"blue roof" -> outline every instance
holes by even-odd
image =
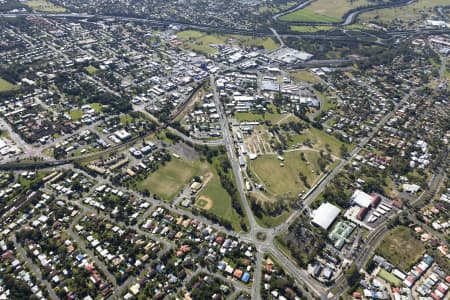
[[[242,279],[241,277],[242,282],[247,283],[249,282],[251,276],[250,275],[248,272],[245,272],[242,277]]]
[[[426,256],[425,258],[424,256],[424,261],[429,265],[431,265],[433,262],[433,258],[430,256]]]
[[[84,259],[84,255],[80,253],[81,254],[79,254],[76,256],[77,260],[82,261]]]

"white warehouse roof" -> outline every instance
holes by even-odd
[[[351,201],[351,203],[358,205],[358,206],[367,208],[371,205],[373,198],[372,196],[362,191],[357,189],[353,194],[350,199]]]
[[[322,203],[320,207],[312,212],[313,219],[312,222],[326,230],[329,228],[329,227],[334,221],[339,214],[341,210],[337,207],[327,202],[326,203]]]

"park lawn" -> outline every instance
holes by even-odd
[[[320,83],[322,82],[321,78],[309,71],[298,71],[294,72],[291,72],[289,73],[290,77],[291,77],[297,80],[302,81],[313,84]]]
[[[361,24],[351,24],[353,25],[340,26],[340,27],[325,25],[318,25],[314,26],[302,25],[291,26],[290,29],[294,31],[308,33],[312,33],[322,31],[330,31],[339,29],[352,30],[366,30],[370,28]]]
[[[9,133],[7,130],[0,129],[0,137],[5,138],[10,138],[10,134]]]
[[[337,27],[324,25],[313,26],[301,25],[297,25],[295,26],[291,26],[290,29],[294,31],[300,32],[311,33],[322,31],[328,31],[337,29]]]
[[[319,22],[330,23],[339,22],[340,18],[324,15],[313,11],[308,9],[301,9],[285,15],[280,18],[281,21],[290,22]]]
[[[336,108],[336,104],[330,102],[329,98],[323,93],[318,91],[314,89],[314,93],[321,99],[321,110],[323,111],[327,111],[331,109],[333,110]]]
[[[276,217],[272,217],[268,216],[265,214],[263,214],[262,218],[259,218],[255,216],[255,219],[259,225],[266,228],[270,228],[278,226],[285,222],[287,218],[291,215],[292,211],[290,209],[289,211],[285,211]]]
[[[133,117],[128,114],[121,114],[120,117],[120,122],[122,125],[126,125],[125,124],[133,122]]]
[[[303,151],[305,155],[306,161],[300,159],[300,151],[292,151],[283,154],[284,160],[283,162],[277,159],[278,155],[263,155],[252,161],[250,161],[249,166],[251,170],[260,180],[268,191],[278,196],[286,195],[287,196],[295,196],[304,191],[306,192],[308,189],[300,179],[298,174],[301,172],[306,176],[308,185],[312,186],[321,173],[319,169],[317,161],[319,157],[319,153],[312,151]],[[284,168],[279,164],[284,163]]]
[[[213,163],[209,165],[210,175],[211,173],[212,177],[208,182],[204,188],[199,192],[196,198],[195,206],[201,209],[207,210],[209,212],[217,216],[225,219],[230,221],[232,226],[234,230],[241,231],[243,230],[240,225],[240,221],[242,217],[238,214],[232,206],[231,199],[229,195],[226,190],[222,187],[219,176],[216,169],[218,162],[217,158],[213,158]],[[203,199],[208,198],[211,203],[208,203]],[[232,180],[235,182],[234,175]],[[247,225],[247,220],[245,217],[245,221]]]
[[[1,78],[0,79],[0,92],[9,92],[7,91],[17,90],[19,88],[18,86],[7,81]]]
[[[229,36],[238,40],[238,44],[241,44],[248,47],[252,47],[252,46],[256,47],[261,46],[265,49],[269,51],[271,51],[275,50],[279,48],[279,44],[272,38],[268,37],[258,37],[239,35],[231,35]]]
[[[91,108],[95,110],[97,112],[101,112],[103,107],[102,104],[98,103],[92,103],[91,105],[90,103]]]
[[[244,46],[255,46],[255,47],[259,46],[264,47],[267,51],[272,51],[279,48],[279,44],[272,38],[268,37],[256,37],[240,35],[232,35],[210,34],[204,32],[192,30],[188,30],[184,31],[177,32],[177,37],[185,42],[185,46],[190,49],[197,52],[207,55],[211,55],[219,52],[217,48],[210,46],[216,44],[224,44],[227,40],[232,39],[235,41],[233,43]]]
[[[294,1],[290,2],[289,2],[283,5],[269,6],[260,6],[259,9],[260,12],[266,12],[275,13],[286,10],[296,5],[297,3]]]
[[[264,114],[255,112],[236,112],[234,113],[234,117],[240,122],[253,122],[257,121],[260,122],[269,121],[273,124],[277,123],[278,122],[287,115],[285,114],[281,114],[276,111],[276,107],[272,104],[267,107],[271,108],[273,112],[265,112]]]
[[[66,10],[64,7],[58,6],[49,1],[43,0],[31,0],[33,1],[28,1],[24,3],[24,4],[28,6],[35,11],[46,12],[56,13],[59,12],[65,12]]]
[[[206,186],[198,195],[196,202],[196,206],[202,209],[204,209],[220,217],[228,220],[231,222],[233,229],[237,230],[241,230],[240,225],[240,217],[233,208],[231,204],[231,199],[226,190],[222,186],[219,178],[216,172],[214,170],[213,178],[208,182]],[[209,209],[205,209],[204,205],[201,205],[203,201],[202,200],[198,201],[204,196],[212,201],[212,205]]]
[[[345,14],[350,10],[359,7],[369,5],[373,5],[374,3],[367,0],[351,0],[353,1],[345,0],[318,0],[313,2],[305,8],[308,10],[310,10],[318,14],[319,14],[339,19],[342,19]]]
[[[401,20],[406,24],[412,21],[419,21],[424,19],[426,15],[434,14],[434,6],[448,6],[448,0],[418,0],[418,1],[409,5],[404,6],[387,8],[370,11],[362,13],[357,17],[360,23],[374,22],[381,23],[389,23],[397,19]]]
[[[208,33],[192,30],[187,30],[185,31],[181,31],[177,33],[177,37],[181,40],[185,41],[186,47],[192,50],[206,55],[210,55],[218,53],[218,49],[210,46],[212,44],[224,44],[227,38],[225,36],[216,34],[206,34]]]
[[[91,75],[95,75],[98,71],[99,70],[95,67],[91,65],[88,66],[83,69]]]
[[[159,167],[159,169],[152,173],[145,179],[137,183],[137,189],[142,192],[146,190],[150,190],[150,193],[158,195],[161,199],[170,201],[192,180],[194,176],[199,176],[203,175],[204,168],[200,161],[195,161],[191,162],[178,158],[173,157],[172,159],[163,166]]]
[[[83,115],[83,111],[80,109],[74,109],[70,111],[69,114],[72,120],[72,121],[76,121],[80,120]]]
[[[402,281],[398,278],[392,274],[383,269],[380,269],[382,270],[378,273],[378,277],[379,276],[388,282],[398,287],[399,286],[401,285]]]
[[[253,122],[257,121],[260,122],[264,122],[265,119],[263,115],[259,113],[247,112],[235,112],[234,117],[235,117],[237,121],[242,122],[246,121],[249,122]]]
[[[28,190],[29,189],[32,183],[37,183],[41,182],[43,178],[51,173],[50,171],[39,171],[38,173],[37,171],[36,177],[32,179],[28,179],[21,176],[20,175],[19,182],[22,185],[20,186],[26,190]]]
[[[181,31],[176,34],[178,38],[183,39],[194,39],[203,37],[205,34],[204,32],[192,30],[188,30],[184,31]]]
[[[418,261],[425,251],[425,246],[418,240],[414,237],[410,229],[404,226],[398,226],[386,235],[376,250],[376,253],[390,261],[394,265],[404,272],[408,271]]]
[[[322,150],[326,151],[326,145],[328,144],[330,148],[332,153],[337,156],[340,156],[340,148],[343,142],[339,141],[336,137],[332,136],[321,130],[314,128],[310,128],[303,130],[301,134],[291,135],[288,141],[288,145],[290,146],[298,144],[302,144],[308,139],[313,143],[312,147],[317,150]],[[346,144],[349,151],[353,148],[353,145]]]

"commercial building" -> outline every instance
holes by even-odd
[[[312,216],[313,218],[312,223],[321,227],[326,230],[327,230],[337,217],[340,213],[340,209],[337,207],[327,202],[326,203],[322,203],[320,207],[312,212]]]

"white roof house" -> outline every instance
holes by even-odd
[[[334,221],[339,214],[341,210],[337,207],[327,202],[326,203],[322,203],[320,207],[312,212],[312,216],[313,218],[312,223],[313,223],[321,227],[326,230],[329,228],[329,227]]]
[[[366,208],[370,206],[372,202],[373,198],[372,196],[362,191],[357,189],[353,194],[350,199],[351,204],[355,204],[361,207],[366,207]]]

